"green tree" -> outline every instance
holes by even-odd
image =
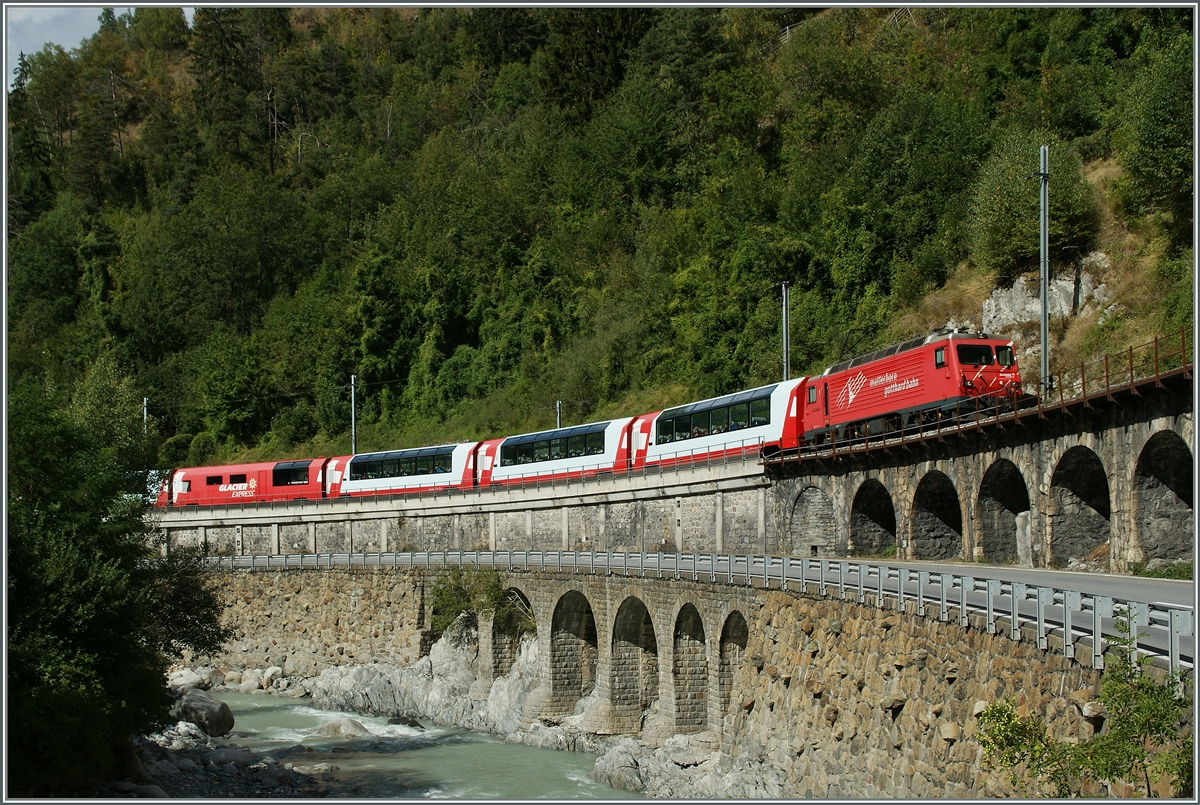
[[[10,378],[8,403],[10,479],[7,504],[8,728],[17,739],[8,745],[9,793],[18,796],[65,796],[87,794],[95,783],[113,773],[131,734],[148,731],[168,721],[171,701],[164,684],[169,658],[183,648],[204,652],[215,650],[226,636],[217,625],[221,609],[193,556],[159,562],[150,547],[151,528],[146,521],[146,444],[141,435],[140,398],[110,360],[103,360],[77,385],[69,399],[26,377]]]
[[[981,169],[971,191],[970,258],[975,265],[991,270],[1006,285],[1022,272],[1037,265],[1039,253],[1039,185],[1036,176],[1041,145],[1049,145],[1050,259],[1060,264],[1077,259],[1093,244],[1098,225],[1091,189],[1083,179],[1079,157],[1073,149],[1045,132],[1011,131],[1001,137]]]
[[[1194,133],[1191,123],[1194,93],[1193,80],[1193,41],[1190,35],[1180,34],[1163,46],[1145,45],[1137,54],[1142,63],[1126,97],[1123,123],[1117,135],[1121,143],[1120,158],[1129,175],[1128,204],[1139,212],[1151,207],[1161,207],[1171,214],[1170,233],[1177,244],[1187,246],[1192,244],[1193,214]]]

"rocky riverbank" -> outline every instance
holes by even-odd
[[[100,798],[170,798],[193,799],[222,798],[314,798],[352,794],[323,777],[333,769],[323,764],[304,764],[304,756],[310,749],[299,745],[270,755],[253,752],[230,742],[217,743],[191,722],[181,721],[157,733],[134,739],[122,777],[98,785],[94,795]]]

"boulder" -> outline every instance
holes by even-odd
[[[183,696],[175,707],[176,720],[187,721],[197,725],[208,735],[216,737],[225,735],[234,727],[234,717],[228,705],[197,689],[189,689]]]
[[[264,689],[269,688],[274,684],[276,680],[283,676],[283,669],[278,666],[271,666],[266,669],[262,678],[262,686]]]
[[[172,690],[185,690],[204,687],[204,681],[202,676],[194,671],[184,670],[171,675],[168,681],[168,688]]]
[[[224,671],[224,684],[228,685],[237,686],[241,683],[243,676],[243,672],[239,671]]]
[[[254,669],[243,673],[238,689],[239,693],[249,694],[262,689],[262,672]]]
[[[389,718],[388,723],[390,725],[400,725],[424,731],[424,728],[418,720],[412,717],[404,715]]]
[[[317,775],[329,773],[338,769],[338,766],[327,763],[320,763],[313,765],[295,765],[292,769],[295,773],[306,775]]]
[[[615,789],[633,792],[643,791],[645,787],[635,755],[639,748],[632,738],[621,738],[614,742],[606,752],[597,758],[593,774],[594,779],[599,783],[606,784]]]
[[[340,717],[327,722],[314,732],[313,735],[351,738],[364,737],[373,735],[366,727],[356,720],[348,717]]]

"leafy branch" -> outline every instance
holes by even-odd
[[[1121,634],[1112,641],[1115,650],[1107,655],[1099,699],[1107,716],[1100,732],[1077,744],[1052,738],[1042,718],[1020,716],[1009,699],[994,703],[980,713],[978,740],[984,751],[986,766],[1007,771],[1011,782],[1023,796],[1048,792],[1057,797],[1076,797],[1100,784],[1110,789],[1121,781],[1143,796],[1156,796],[1164,779],[1169,780],[1172,796],[1191,797],[1193,789],[1193,740],[1190,690],[1178,672],[1159,674],[1150,668],[1148,656],[1138,656],[1127,612],[1118,612],[1117,627]]]

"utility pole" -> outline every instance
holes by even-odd
[[[351,379],[351,419],[352,441],[352,454],[357,454],[356,441],[356,375],[352,374]]]
[[[556,403],[556,428],[562,428],[561,419],[561,402],[559,399]]]
[[[145,437],[148,433],[148,398],[143,397],[143,433]]]
[[[790,380],[790,339],[789,306],[789,283],[785,280],[782,284],[782,318],[783,370],[783,381]]]
[[[1044,395],[1051,390],[1049,362],[1049,322],[1048,305],[1049,283],[1049,242],[1048,230],[1049,210],[1048,189],[1049,179],[1048,156],[1048,146],[1042,145],[1040,151],[1040,284],[1041,308],[1040,333],[1041,344],[1039,392]]]

